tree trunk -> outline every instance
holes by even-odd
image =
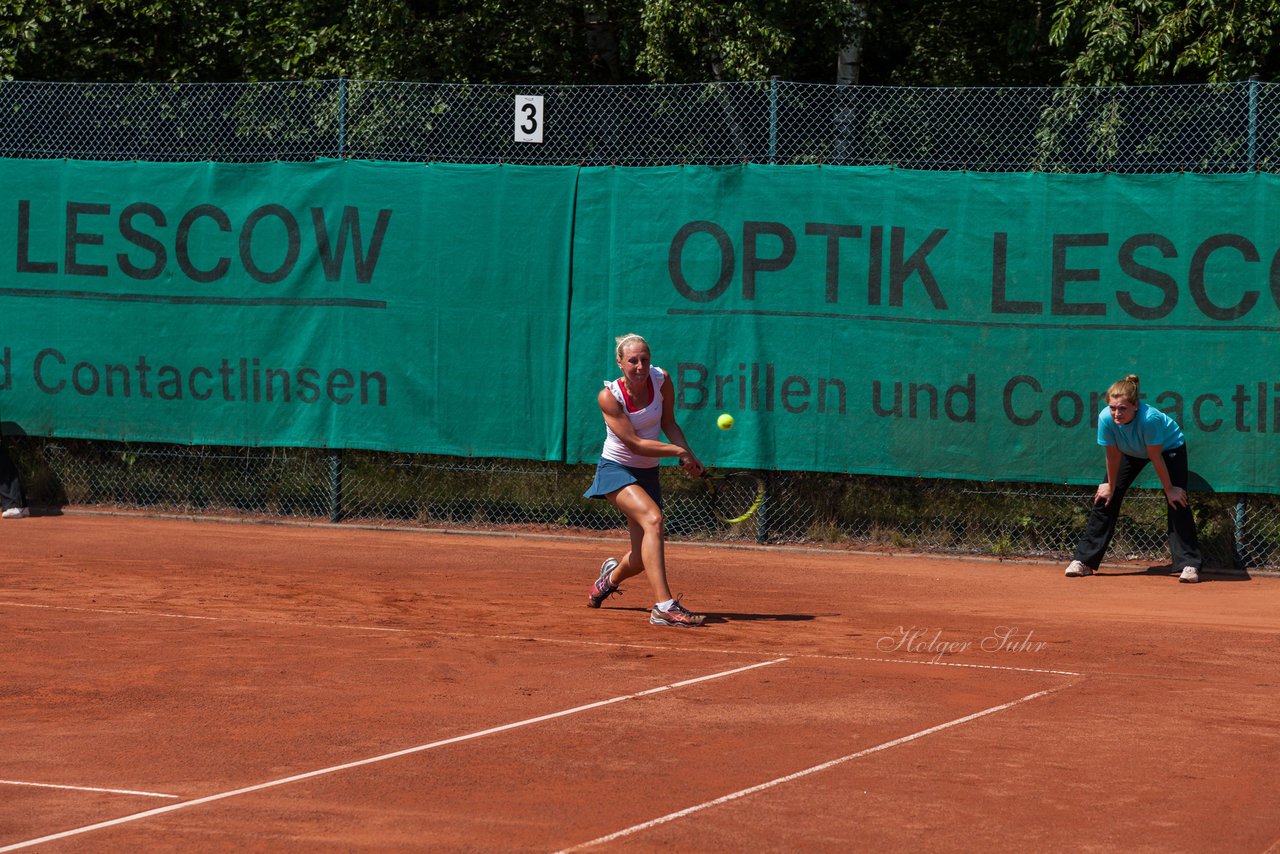
[[[865,0],[850,0],[850,18],[845,30],[845,40],[839,51],[836,83],[840,85],[855,85],[859,82],[863,28],[867,13]]]

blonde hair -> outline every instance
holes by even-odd
[[[641,345],[646,349],[650,349],[646,340],[640,335],[633,333],[629,333],[616,337],[616,348],[615,352],[617,360],[622,361],[624,347],[633,344],[637,344]]]
[[[1115,382],[1108,388],[1107,397],[1108,402],[1113,397],[1119,396],[1136,405],[1139,401],[1139,377],[1135,374],[1130,374]]]

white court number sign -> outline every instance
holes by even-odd
[[[543,105],[543,96],[535,95],[516,95],[515,100],[514,138],[515,142],[535,143],[542,143],[544,118]]]

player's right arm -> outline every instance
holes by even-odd
[[[1114,492],[1114,486],[1118,477],[1118,472],[1121,459],[1121,452],[1116,445],[1105,445],[1106,457],[1106,468],[1107,480],[1099,485],[1095,493],[1094,501],[1102,500],[1105,506],[1109,504]]]
[[[598,393],[598,402],[605,421],[609,428],[630,451],[643,456],[654,457],[680,457],[689,453],[686,449],[671,443],[655,440],[641,439],[626,415],[623,405],[606,387]]]

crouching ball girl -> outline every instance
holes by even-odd
[[[607,499],[626,517],[631,547],[620,559],[606,558],[588,598],[588,606],[596,608],[627,579],[643,573],[651,584],[656,602],[650,613],[651,624],[678,627],[701,626],[705,618],[686,610],[668,588],[664,551],[664,523],[658,469],[660,457],[676,457],[686,472],[697,477],[703,468],[674,417],[674,396],[667,373],[651,364],[650,346],[640,335],[629,334],[616,338],[616,360],[623,376],[607,383],[597,396],[607,433],[595,478],[585,497]]]
[[[1202,562],[1193,515],[1186,490],[1189,471],[1185,438],[1179,425],[1164,412],[1139,401],[1139,376],[1131,374],[1109,387],[1107,395],[1108,407],[1100,412],[1096,441],[1106,449],[1106,481],[1098,486],[1084,532],[1065,573],[1067,577],[1090,576],[1098,569],[1114,535],[1123,499],[1129,487],[1149,461],[1158,475],[1167,501],[1168,532],[1174,568],[1180,570],[1180,582],[1197,583]]]

